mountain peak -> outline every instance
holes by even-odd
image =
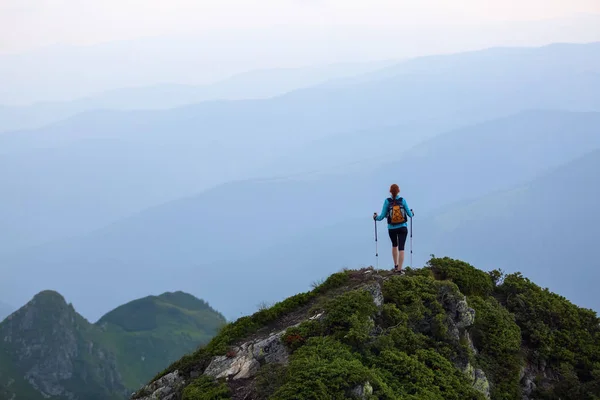
[[[575,306],[563,297],[541,288],[517,272],[506,275],[500,269],[486,272],[459,260],[432,257],[424,268],[406,268],[403,275],[378,269],[345,270],[334,274],[309,292],[298,294],[228,325],[207,345],[174,363],[130,398],[142,400],[177,398],[201,399],[216,398],[246,399],[349,398],[367,399],[419,398],[484,400],[506,398],[527,400],[550,397],[592,399],[600,384],[600,377],[590,370],[600,362],[600,321],[594,312]]]
[[[214,311],[207,302],[194,296],[194,295],[181,291],[177,291],[173,292],[165,292],[158,296],[157,298],[177,306],[192,310],[205,310],[209,309]]]
[[[33,326],[42,322],[46,325],[56,323],[60,321],[75,321],[75,315],[81,320],[85,321],[82,316],[77,315],[72,305],[68,304],[63,296],[58,292],[51,290],[45,290],[34,295],[32,299],[22,307],[9,316],[5,322],[10,321],[19,321],[19,326],[18,330],[21,334],[31,329],[35,329]],[[12,327],[12,323],[7,325]]]
[[[52,302],[58,304],[67,304],[65,298],[61,294],[56,291],[52,290],[44,290],[34,295],[33,300],[40,302]]]
[[[23,377],[33,391],[28,398],[36,399],[45,397],[75,398],[76,388],[82,382],[86,382],[86,386],[100,393],[125,392],[115,366],[114,355],[97,340],[97,329],[76,312],[72,305],[67,303],[62,295],[52,290],[45,290],[35,295],[27,304],[12,314],[0,324],[0,356],[7,354],[11,370],[8,374],[9,382],[6,388],[10,389],[10,380]],[[2,378],[7,378],[0,373],[0,396],[3,389]],[[94,365],[88,360],[95,360]]]
[[[225,323],[225,318],[219,313],[213,309],[203,300],[182,291],[165,292],[158,296],[151,295],[131,301],[114,309],[103,316],[98,320],[97,325],[104,326],[108,323],[117,326],[128,332],[136,332],[149,331],[170,326],[174,323],[192,323],[199,315],[204,314],[211,319],[215,318],[219,320],[218,324]]]

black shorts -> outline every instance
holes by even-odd
[[[399,227],[401,228],[391,229],[388,230],[390,238],[392,242],[392,246],[394,247],[398,247],[400,251],[404,250],[406,238],[407,238],[408,231],[407,227]]]

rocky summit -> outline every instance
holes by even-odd
[[[225,321],[223,316],[210,308],[207,303],[188,294],[180,292],[170,293],[138,299],[119,307],[105,315],[95,324],[90,323],[75,311],[58,292],[44,291],[35,296],[31,301],[0,323],[0,400],[34,400],[50,398],[60,400],[122,400],[128,398],[134,390],[170,363],[212,338]]]
[[[174,363],[130,397],[136,400],[195,400],[234,399],[238,400],[331,399],[433,399],[446,400],[523,399],[598,399],[600,392],[600,321],[593,311],[577,307],[562,297],[537,286],[519,273],[505,274],[499,270],[485,272],[458,260],[433,257],[423,269],[406,269],[404,276],[376,269],[347,270],[334,274],[308,292],[299,294],[225,326],[211,342]]]
[[[120,399],[126,392],[117,369],[115,356],[98,340],[92,325],[76,313],[72,305],[68,305],[60,294],[52,291],[46,291],[38,294],[25,306],[13,314],[0,325],[0,336],[3,361],[11,363],[15,368],[10,375],[2,374],[0,385],[8,399],[21,399],[54,397],[68,399],[82,398],[82,389],[90,399]],[[11,390],[18,379],[22,385],[28,383],[32,388],[26,397],[21,390]]]

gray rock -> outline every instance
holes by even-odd
[[[460,300],[456,305],[456,317],[455,321],[458,328],[461,329],[472,326],[475,320],[475,310],[469,307],[466,301],[466,298]]]
[[[550,369],[548,369],[545,360],[541,360],[538,362],[529,362],[520,369],[520,382],[522,390],[522,400],[531,400],[534,392],[539,386],[542,388],[547,389],[553,385],[550,383],[559,379],[558,374]]]
[[[475,320],[475,310],[469,307],[465,296],[455,290],[449,286],[442,286],[440,292],[442,299],[442,304],[451,320],[453,321],[457,328],[462,329],[472,326]]]
[[[460,337],[460,332],[458,328],[455,323],[450,323],[448,327],[448,335],[455,341],[459,341]]]
[[[368,285],[363,288],[368,291],[373,296],[373,300],[375,304],[378,308],[382,307],[384,303],[384,298],[382,292],[381,285],[378,283],[374,283]]]
[[[446,310],[448,326],[448,334],[454,341],[458,342],[461,338],[467,328],[473,325],[475,320],[475,310],[469,307],[465,296],[450,286],[446,285],[440,287],[441,302],[445,310]]]
[[[280,332],[256,343],[253,346],[253,357],[262,364],[263,362],[270,363],[287,364],[289,355],[287,349],[281,341],[284,332]]]
[[[221,356],[215,357],[205,371],[204,374],[217,379],[222,378],[242,379],[252,377],[257,372],[260,367],[260,363],[252,356],[252,350],[243,349],[233,357]]]
[[[469,332],[465,330],[465,331],[462,332],[461,337],[466,341],[467,345],[470,350],[474,355],[478,354],[478,351],[474,345],[472,338]]]
[[[471,384],[475,389],[484,395],[487,399],[491,399],[490,392],[490,387],[489,382],[483,370],[479,369],[475,369],[469,362],[463,372],[470,378]]]
[[[281,338],[285,332],[284,330],[271,335],[265,339],[245,343],[240,346],[233,349],[234,356],[222,356],[214,357],[209,365],[203,373],[214,378],[226,378],[235,380],[253,377],[258,371],[262,363],[268,363],[287,364],[289,355],[286,346],[281,342]]]
[[[488,399],[490,399],[490,389],[489,382],[483,370],[479,369],[475,369],[475,381],[473,387],[477,390],[484,394],[484,396]]]
[[[166,375],[146,386],[141,390],[142,396],[137,398],[139,400],[176,400],[179,389],[185,385],[185,381],[177,369],[173,372]]]
[[[526,377],[522,382],[522,386],[523,398],[525,399],[529,399],[531,395],[536,388],[536,385],[530,377]]]
[[[358,399],[365,400],[370,396],[373,394],[373,389],[369,381],[368,383],[368,380],[365,384],[356,386],[351,392],[351,396]]]

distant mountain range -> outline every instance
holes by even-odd
[[[373,224],[369,216],[379,211],[389,185],[396,181],[417,215],[418,263],[431,252],[438,254],[432,234],[422,234],[426,220],[444,214],[449,204],[464,202],[531,182],[540,175],[566,164],[600,146],[600,113],[540,112],[523,113],[439,135],[398,156],[397,161],[372,169],[307,178],[251,180],[226,184],[198,195],[155,207],[85,236],[50,244],[2,259],[6,273],[0,289],[13,302],[25,293],[38,291],[42,283],[51,284],[73,298],[81,298],[81,308],[86,315],[98,315],[101,310],[82,299],[100,288],[113,288],[115,302],[122,302],[147,290],[159,290],[177,285],[190,292],[200,291],[228,316],[235,317],[238,311],[249,312],[262,300],[274,299],[306,286],[315,274],[334,270],[345,265],[355,266],[374,262]],[[215,286],[224,281],[241,296],[248,299],[242,304]],[[388,262],[387,240],[382,228],[381,261]],[[532,264],[521,268],[532,276],[537,266]],[[566,190],[563,195],[576,202],[577,193]],[[596,214],[594,207],[581,207],[581,213]],[[458,240],[469,233],[458,230],[452,234]],[[467,261],[473,252],[460,252]],[[582,247],[579,251],[587,255],[591,248]],[[556,191],[561,191],[562,181],[557,181]],[[573,293],[573,300],[578,301],[584,299]],[[439,240],[439,249],[449,249]],[[39,281],[24,278],[33,274]],[[14,291],[15,282],[19,282],[19,292]],[[140,276],[148,277],[140,286]]]
[[[0,343],[0,399],[33,400],[48,398],[93,400],[124,399],[135,389],[162,370],[165,366],[211,339],[225,322],[225,318],[203,301],[183,292],[165,293],[159,296],[149,296],[131,302],[117,308],[104,316],[96,324],[91,324],[77,313],[73,307],[57,292],[45,290],[37,294],[25,305],[0,324],[0,335],[3,339]]]
[[[283,68],[251,71],[233,76],[212,84],[201,85],[165,84],[117,89],[70,101],[44,102],[26,106],[0,106],[0,132],[37,128],[63,120],[83,112],[97,110],[117,110],[168,109],[206,101],[227,100],[256,99],[272,97],[297,89],[324,83],[332,79],[342,79],[385,67],[398,61],[373,62],[337,64],[315,67],[293,68]]]
[[[498,49],[406,61],[357,81],[322,84],[268,99],[208,102],[161,111],[90,111],[38,130],[0,134],[0,182],[5,189],[0,204],[0,220],[9,228],[0,242],[0,253],[7,253],[57,239],[81,235],[153,206],[195,194],[225,182],[308,172],[369,158],[377,165],[384,163],[415,145],[446,131],[531,109],[586,111],[600,110],[600,42],[586,45],[557,45],[531,49]],[[315,148],[324,149],[319,153],[313,153]]]

